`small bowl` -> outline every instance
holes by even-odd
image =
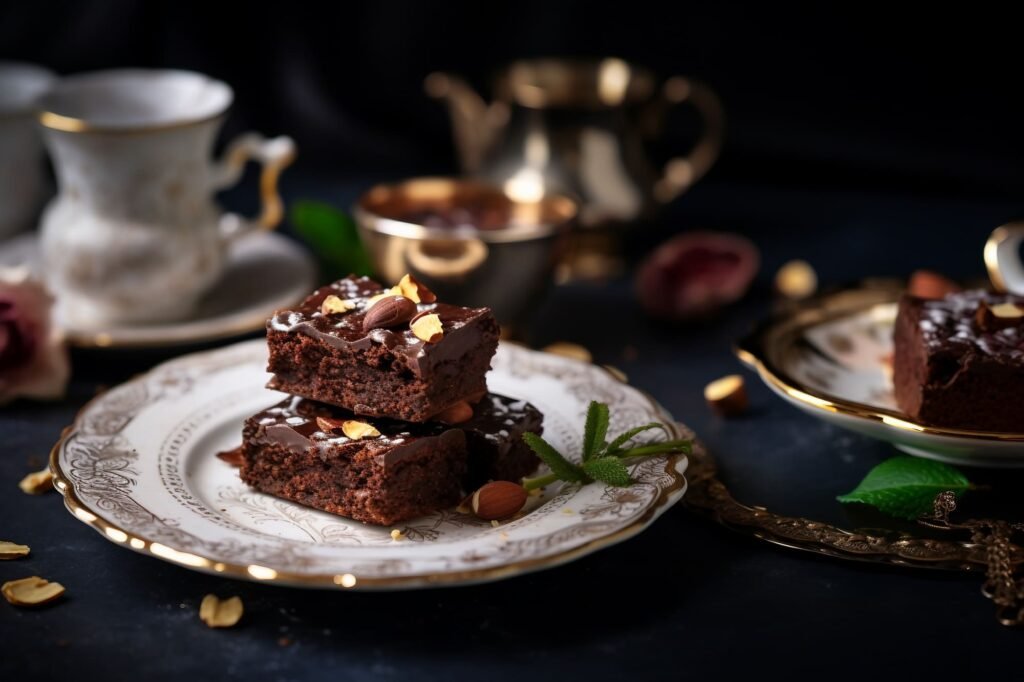
[[[420,178],[373,187],[360,198],[353,210],[363,243],[370,254],[378,274],[388,283],[396,282],[407,272],[435,291],[442,300],[468,306],[490,306],[501,324],[513,327],[524,322],[531,308],[548,288],[568,230],[578,214],[578,203],[565,196],[548,194],[536,201],[515,200],[499,188],[478,181],[444,178]]]

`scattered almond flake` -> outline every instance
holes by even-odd
[[[367,302],[370,307],[379,301],[385,298],[395,296],[404,296],[403,292],[400,286],[396,285],[384,291],[369,298]]]
[[[20,481],[19,486],[22,491],[28,494],[37,495],[47,492],[53,488],[53,479],[51,471],[48,468],[37,472],[32,473],[26,476]]]
[[[592,354],[588,349],[581,345],[569,342],[560,341],[550,344],[542,349],[541,351],[578,360],[582,362],[588,363],[592,362]]]
[[[353,420],[347,420],[342,423],[341,427],[344,435],[353,440],[358,440],[363,438],[378,437],[382,435],[376,428],[369,424],[364,422]]]
[[[528,491],[528,495],[534,497],[540,497],[543,493],[543,489],[541,488],[535,488]]]
[[[737,416],[745,412],[748,407],[748,400],[743,377],[739,375],[729,375],[708,383],[704,390],[705,399],[709,406],[715,413],[726,417]]]
[[[801,260],[792,260],[783,265],[775,275],[775,289],[785,297],[792,300],[798,300],[807,298],[816,292],[818,284],[818,278],[816,272],[808,262]]]
[[[509,536],[507,532],[502,531],[499,535],[499,537],[503,540],[508,540]]]
[[[199,617],[209,628],[225,628],[234,626],[238,623],[244,612],[243,604],[240,598],[235,596],[223,601],[213,594],[207,594],[202,601],[199,610]]]
[[[390,535],[393,541],[399,541],[404,540],[406,536],[401,530],[396,528],[391,530]]]
[[[990,306],[991,311],[996,317],[1005,318],[1017,318],[1024,317],[1024,309],[1011,302],[1006,302]]]
[[[49,603],[60,597],[66,591],[60,583],[50,582],[38,576],[33,576],[7,582],[0,587],[0,591],[8,602],[16,606],[35,606]]]
[[[416,337],[425,342],[431,343],[435,343],[443,337],[443,328],[439,316],[435,313],[431,313],[419,317],[413,320],[410,325],[411,330]]]
[[[495,528],[500,526],[500,522],[497,520],[491,520],[490,523],[492,527],[496,527]]]
[[[349,300],[344,300],[335,295],[329,295],[322,301],[321,308],[321,313],[325,315],[345,313],[352,310],[356,307],[354,302]]]
[[[10,560],[20,558],[29,555],[30,551],[31,551],[29,546],[17,544],[7,541],[0,541],[0,560]]]
[[[567,515],[571,515],[575,513],[571,508],[563,508],[561,511],[562,513]]]

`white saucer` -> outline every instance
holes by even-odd
[[[230,248],[225,272],[221,280],[201,301],[193,317],[187,321],[141,325],[122,325],[102,328],[68,324],[58,316],[57,324],[62,327],[70,343],[80,347],[160,347],[201,343],[252,332],[259,330],[273,311],[296,303],[315,288],[316,266],[308,252],[294,242],[280,235],[271,232],[257,234],[237,242]],[[39,272],[38,234],[28,233],[0,243],[0,265],[28,264],[34,271]]]
[[[803,411],[841,427],[892,443],[909,454],[960,465],[1008,468],[1024,468],[1024,433],[983,432],[921,424],[899,411],[894,398],[891,375],[892,339],[899,289],[864,288],[847,290],[818,299],[766,322],[738,345],[737,351],[741,359],[755,370],[773,391]]]

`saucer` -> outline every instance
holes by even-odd
[[[890,443],[910,454],[959,465],[1009,468],[1024,467],[1024,433],[983,432],[921,424],[899,410],[893,394],[891,363],[893,348],[893,329],[901,287],[882,286],[850,289],[821,297],[766,321],[738,344],[737,354],[777,394],[805,412],[836,425]]]
[[[267,318],[277,309],[291,305],[299,301],[315,287],[316,265],[307,251],[289,239],[270,231],[239,240],[229,248],[225,270],[220,281],[199,303],[191,319],[176,322],[87,327],[63,321],[58,311],[56,323],[63,329],[70,344],[81,347],[139,348],[197,344],[258,331],[264,327]],[[28,264],[35,273],[40,271],[38,234],[28,233],[0,243],[0,265]]]

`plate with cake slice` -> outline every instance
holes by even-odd
[[[1024,298],[985,290],[953,291],[931,298],[912,296],[896,285],[876,285],[847,289],[817,298],[765,321],[737,345],[737,353],[773,391],[798,408],[841,427],[890,442],[911,454],[967,466],[1024,467]]]
[[[657,422],[664,428],[637,432],[629,444],[649,450],[655,442],[693,440],[693,435],[648,396],[594,365],[498,341],[498,328],[489,309],[447,305],[410,277],[390,289],[366,278],[351,277],[320,288],[292,309],[278,311],[267,323],[268,337],[175,359],[97,397],[83,409],[51,452],[51,468],[68,510],[108,539],[133,550],[197,570],[239,578],[313,588],[405,589],[492,581],[561,564],[628,538],[644,529],[685,494],[687,457],[681,450],[625,459],[629,480],[556,480],[525,440],[540,437],[576,465],[585,451],[583,426],[595,400],[608,406],[609,435]],[[602,441],[606,456],[615,448]]]

